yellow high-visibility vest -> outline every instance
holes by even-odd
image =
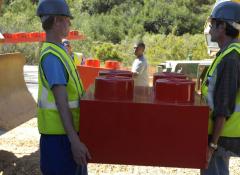
[[[240,55],[240,43],[234,43],[230,45],[229,44],[228,48],[217,57],[215,59],[212,64],[209,68],[203,82],[201,90],[202,90],[202,94],[204,98],[208,104],[212,112],[214,109],[214,106],[213,101],[214,103],[213,97],[214,93],[214,89],[217,77],[217,66],[222,60],[225,56],[234,50],[236,50]],[[240,137],[240,90],[237,94],[236,100],[235,109],[233,113],[227,121],[225,122],[224,127],[222,131],[221,136],[230,137]],[[212,134],[213,126],[212,113],[211,111],[210,113],[208,131],[209,134]]]
[[[54,96],[44,75],[42,67],[42,61],[45,56],[50,53],[54,55],[59,58],[59,59],[63,64],[67,72],[69,78],[67,84],[66,88],[68,95],[68,103],[72,114],[74,127],[76,131],[79,131],[79,119],[80,111],[79,102],[84,90],[80,79],[70,55],[67,54],[65,50],[58,46],[52,43],[45,42],[42,47],[40,56],[39,71],[38,79],[39,79],[38,102],[38,112],[37,110],[38,118],[38,129],[41,134],[66,134],[62,122],[59,112],[56,105]]]

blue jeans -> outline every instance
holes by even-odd
[[[229,162],[230,156],[236,156],[235,154],[229,151],[226,151],[224,148],[220,147],[214,152],[214,153],[209,164],[208,169],[202,169],[201,171],[201,175],[229,175]]]
[[[71,146],[68,137],[65,135],[41,135],[40,142],[40,168],[43,175],[86,175],[88,174],[87,170],[87,166],[77,166],[77,165],[73,159],[72,153],[71,150]]]

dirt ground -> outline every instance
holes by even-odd
[[[39,162],[39,152],[38,145],[39,135],[37,129],[37,125],[36,118],[34,118],[12,130],[0,136],[0,175],[40,175]],[[88,167],[89,171],[89,175],[199,175],[199,170],[195,169],[167,168],[163,167],[153,167],[133,166],[119,165],[93,164],[89,164]],[[230,163],[231,171],[231,175],[240,175],[240,158],[232,158]]]

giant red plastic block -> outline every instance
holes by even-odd
[[[121,164],[134,165],[161,166],[195,168],[204,168],[205,164],[208,138],[208,119],[209,109],[207,106],[195,103],[193,104],[186,104],[155,102],[152,88],[146,87],[135,87],[134,92],[134,99],[129,101],[115,100],[100,100],[94,98],[94,93],[90,89],[81,100],[80,121],[80,138],[87,146],[92,156],[90,162],[95,163]]]

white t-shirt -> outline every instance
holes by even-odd
[[[132,65],[132,71],[133,73],[137,73],[137,76],[134,77],[134,85],[137,86],[149,86],[148,71],[148,64],[145,58],[144,57],[143,55],[142,57],[138,58],[135,59]]]

